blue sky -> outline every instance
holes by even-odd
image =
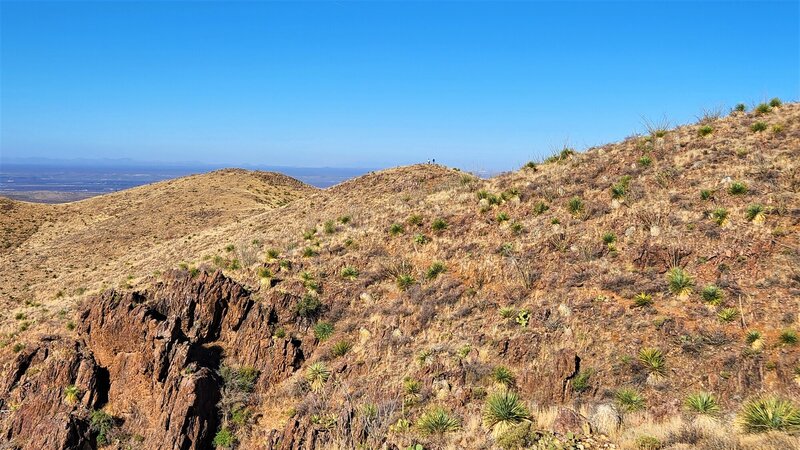
[[[0,153],[2,157],[117,158],[164,161],[199,161],[231,166],[251,164],[348,167],[386,167],[432,159],[468,170],[505,170],[546,155],[566,142],[578,148],[615,141],[642,130],[642,118],[669,118],[674,124],[692,120],[705,108],[755,102],[777,96],[789,101],[800,98],[800,2],[524,2],[506,3],[352,2],[234,3],[190,2],[2,2]]]

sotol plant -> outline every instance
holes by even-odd
[[[483,421],[485,426],[493,431],[495,436],[499,436],[517,424],[524,422],[529,422],[531,418],[530,412],[520,400],[517,394],[511,391],[504,389],[489,396],[483,411]]]
[[[492,379],[497,383],[507,387],[513,386],[515,380],[515,376],[511,370],[504,366],[497,366],[492,372]]]
[[[666,375],[666,362],[664,354],[660,349],[654,348],[643,348],[639,351],[638,358],[639,362],[642,363],[649,373],[660,376]]]
[[[424,434],[429,435],[441,435],[445,433],[459,430],[461,427],[460,420],[442,407],[435,407],[425,412],[418,420],[416,424],[418,429]]]
[[[694,282],[687,272],[683,269],[679,267],[673,267],[667,274],[668,287],[672,293],[680,298],[686,298],[691,293]]]
[[[754,399],[744,404],[738,418],[743,428],[746,432],[755,433],[774,431],[796,432],[800,431],[800,410],[795,404],[788,400],[772,396]]]
[[[720,410],[717,400],[713,394],[706,392],[698,392],[687,396],[685,403],[686,407],[691,411],[698,414],[710,416],[714,416],[718,414]]]
[[[316,362],[309,366],[306,372],[306,378],[313,392],[318,392],[323,389],[325,382],[330,378],[330,371],[323,362]]]
[[[701,292],[701,296],[703,300],[711,305],[716,306],[720,305],[723,301],[723,292],[720,288],[715,285],[706,285]]]
[[[615,397],[618,405],[623,411],[630,412],[637,411],[643,409],[645,405],[645,399],[635,388],[623,388],[618,390]]]

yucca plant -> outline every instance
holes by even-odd
[[[425,275],[426,279],[431,280],[435,279],[439,275],[446,271],[445,265],[441,262],[437,261],[432,264],[428,269]]]
[[[424,434],[429,435],[441,435],[449,432],[458,431],[461,427],[460,420],[442,407],[434,407],[420,416],[416,423],[417,428]]]
[[[701,292],[701,296],[704,301],[712,305],[716,306],[720,305],[723,301],[724,296],[723,292],[720,288],[715,285],[706,285]]]
[[[331,354],[335,357],[339,357],[343,356],[349,352],[352,347],[352,343],[342,340],[344,341],[339,341],[334,344],[331,349]]]
[[[687,396],[684,403],[689,410],[695,413],[703,415],[712,416],[717,415],[720,411],[719,405],[714,395],[707,392],[697,392],[699,393],[694,393]]]
[[[415,284],[416,280],[410,275],[406,274],[402,274],[397,277],[397,285],[401,290],[405,290]]]
[[[759,223],[764,222],[766,213],[766,208],[761,204],[750,204],[747,208],[745,213],[747,220],[752,222]]]
[[[632,412],[640,410],[645,407],[645,400],[639,391],[633,388],[623,388],[618,390],[615,396],[617,403],[621,410],[628,412]]]
[[[718,317],[720,321],[728,323],[734,321],[739,315],[739,311],[735,308],[724,308],[718,312]]]
[[[779,336],[779,341],[785,345],[789,345],[793,346],[798,344],[798,336],[797,332],[791,329],[783,330]]]
[[[421,389],[422,385],[419,381],[411,378],[405,378],[403,382],[403,389],[406,395],[417,395],[421,393]]]
[[[584,204],[580,197],[575,196],[571,198],[568,202],[567,207],[570,213],[574,215],[578,215],[582,212],[584,208]]]
[[[755,109],[754,110],[757,115],[762,115],[771,112],[771,107],[769,104],[765,103],[760,103],[762,104],[757,105]]]
[[[270,260],[277,260],[280,254],[279,250],[272,248],[274,249],[268,249],[266,253],[267,259]]]
[[[735,181],[729,186],[728,191],[731,195],[745,195],[748,191],[748,187],[746,183],[739,181]]]
[[[662,376],[666,374],[666,362],[664,354],[660,349],[654,348],[642,348],[638,354],[638,361],[643,364],[649,373],[659,376]]]
[[[745,431],[751,433],[758,433],[772,431],[797,432],[800,431],[800,409],[793,403],[789,400],[773,396],[754,399],[745,403],[740,412],[739,417],[740,424]]]
[[[515,380],[515,376],[511,370],[504,366],[497,366],[492,372],[491,376],[494,381],[499,384],[503,385],[507,387],[513,386]]]
[[[652,305],[653,301],[652,296],[649,294],[642,292],[634,296],[634,305],[637,307],[644,307]]]
[[[486,427],[492,430],[495,436],[501,435],[512,427],[523,422],[528,422],[532,419],[530,413],[516,393],[509,390],[504,389],[490,395],[486,402],[483,412],[483,422]]]
[[[712,133],[714,128],[709,125],[704,125],[698,128],[698,135],[703,137],[708,135]]]
[[[328,322],[319,322],[313,326],[314,334],[320,341],[326,340],[333,334],[334,330],[333,325]]]
[[[729,222],[728,217],[729,217],[729,213],[727,209],[722,207],[718,207],[711,211],[710,216],[715,223],[720,226],[725,226]]]
[[[351,280],[355,280],[358,276],[359,275],[359,271],[355,268],[350,266],[345,266],[341,271],[341,277],[345,279]]]
[[[694,281],[685,270],[679,267],[674,267],[668,271],[667,278],[669,290],[675,295],[680,298],[686,298],[691,292],[694,285]]]
[[[321,391],[330,376],[330,371],[323,362],[311,363],[306,372],[306,378],[313,392],[317,392]]]
[[[77,403],[79,399],[80,391],[77,386],[73,385],[68,385],[64,390],[64,401],[68,404],[73,405]]]

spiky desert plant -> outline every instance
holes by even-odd
[[[745,195],[748,191],[748,187],[746,183],[739,181],[735,181],[731,183],[727,191],[732,195]]]
[[[718,207],[711,211],[710,216],[715,223],[720,226],[725,226],[728,222],[729,213],[727,209],[723,207]]]
[[[543,201],[539,201],[534,205],[533,209],[533,213],[538,216],[549,210],[549,205]]]
[[[498,223],[502,223],[507,221],[510,220],[510,216],[505,212],[501,212],[497,214],[496,219]]]
[[[652,165],[652,159],[649,155],[644,155],[638,159],[638,164],[646,168]]]
[[[691,292],[694,285],[694,281],[685,270],[679,267],[674,267],[668,271],[667,278],[669,290],[675,295],[680,298],[686,298]]]
[[[752,399],[744,404],[739,414],[739,421],[745,432],[752,433],[758,433],[771,431],[800,432],[800,409],[793,403],[789,400],[773,396]]]
[[[702,200],[709,200],[713,195],[713,191],[705,189],[704,189],[700,191],[700,196]]]
[[[426,243],[430,240],[428,237],[423,234],[415,234],[413,238],[414,243],[421,245],[427,244]]]
[[[427,270],[425,275],[426,279],[431,280],[435,279],[439,275],[445,272],[446,268],[443,262],[437,261],[432,264]]]
[[[447,222],[443,219],[441,218],[437,218],[432,222],[431,227],[433,231],[438,232],[445,230],[448,226]]]
[[[586,391],[590,386],[590,379],[594,372],[593,368],[586,368],[579,371],[572,381],[572,387],[573,391],[580,393]]]
[[[610,246],[614,244],[617,240],[617,236],[612,232],[607,232],[603,234],[602,239],[604,243]]]
[[[745,215],[748,221],[759,223],[765,221],[766,209],[762,204],[750,204],[746,210]]]
[[[712,305],[717,306],[721,304],[724,298],[723,291],[714,284],[705,286],[701,292],[701,296],[704,301]]]
[[[396,278],[397,285],[401,290],[405,290],[412,286],[416,281],[413,276],[406,274],[401,274]]]
[[[642,292],[634,296],[634,305],[637,307],[645,307],[651,305],[653,302],[652,295]]]
[[[749,345],[753,346],[752,345],[760,340],[762,340],[762,334],[760,331],[756,330],[749,330],[746,335],[745,338],[745,342]]]
[[[684,403],[688,410],[701,415],[713,416],[717,415],[720,411],[719,405],[714,395],[707,392],[697,392],[687,396]]]
[[[743,103],[738,103],[733,109],[734,111],[739,112],[745,112],[746,110],[746,105]]]
[[[309,366],[306,372],[306,378],[313,392],[319,392],[330,377],[330,369],[322,362],[315,362]]]
[[[501,317],[506,319],[510,319],[516,316],[517,312],[516,308],[508,306],[504,306],[499,309],[499,313]]]
[[[421,415],[416,423],[417,428],[424,434],[429,435],[440,435],[459,430],[461,426],[460,420],[445,409],[441,407],[434,407]]]
[[[68,385],[64,390],[64,401],[68,404],[73,405],[77,403],[79,398],[80,392],[79,388],[74,385]]]
[[[771,107],[769,104],[765,103],[760,103],[762,104],[757,105],[755,109],[754,110],[757,116],[758,115],[762,115],[771,112]]]
[[[639,391],[633,388],[622,388],[616,392],[615,398],[618,405],[624,412],[634,412],[643,409],[645,405],[645,399]]]
[[[328,322],[319,322],[313,327],[315,337],[321,341],[327,340],[333,333],[334,329],[333,325]]]
[[[571,198],[568,202],[567,207],[569,212],[574,215],[578,215],[583,211],[584,207],[584,203],[580,197],[575,196]]]
[[[504,366],[498,366],[493,369],[491,376],[493,380],[497,383],[508,387],[513,385],[515,381],[515,376],[511,370]]]
[[[417,214],[413,214],[407,218],[406,222],[410,225],[414,226],[418,226],[422,225],[423,221],[423,217],[421,215]]]
[[[782,105],[782,101],[779,98],[775,97],[770,100],[769,105],[770,107],[777,108],[781,106]]]
[[[786,345],[790,345],[792,346],[797,345],[799,340],[798,335],[796,331],[791,329],[784,329],[779,336],[779,340],[782,344]]]
[[[739,315],[739,311],[735,308],[724,308],[718,312],[718,317],[720,321],[725,322],[731,322],[735,320]]]
[[[351,266],[345,266],[341,271],[341,277],[345,279],[351,280],[355,280],[358,276],[359,275],[359,271],[355,268]]]
[[[768,125],[766,123],[762,122],[758,121],[760,122],[756,122],[751,125],[750,130],[755,133],[761,132],[766,130],[768,129]]]
[[[397,223],[393,223],[392,226],[391,224],[388,231],[390,235],[395,236],[403,233],[404,232],[404,228],[402,224]]]
[[[661,376],[666,375],[666,360],[662,350],[655,348],[642,348],[638,354],[638,359],[640,363],[642,363],[649,373]]]
[[[708,135],[712,133],[714,130],[712,126],[708,125],[704,125],[698,128],[698,135],[703,137]]]
[[[339,357],[343,356],[349,352],[352,347],[352,345],[350,342],[342,340],[337,342],[332,346],[331,350],[331,354],[335,357]]]
[[[504,389],[490,395],[486,402],[483,412],[483,422],[486,427],[492,430],[495,436],[499,436],[517,424],[530,421],[531,417],[530,413],[516,393],[506,389]]]

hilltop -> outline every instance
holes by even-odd
[[[165,182],[65,205],[35,205],[8,201],[0,281],[9,304],[3,357],[8,373],[0,398],[15,411],[2,419],[4,435],[21,448],[93,446],[99,439],[147,448],[305,448],[507,448],[582,448],[759,449],[800,448],[797,436],[784,432],[761,433],[745,407],[767,395],[785,402],[783,431],[800,432],[800,318],[800,104],[776,104],[753,111],[704,116],[699,122],[674,128],[652,126],[648,134],[578,152],[566,148],[548,159],[487,180],[437,165],[418,165],[371,173],[321,191],[285,177],[240,171],[223,171]],[[496,423],[500,400],[517,407],[508,422]]]

